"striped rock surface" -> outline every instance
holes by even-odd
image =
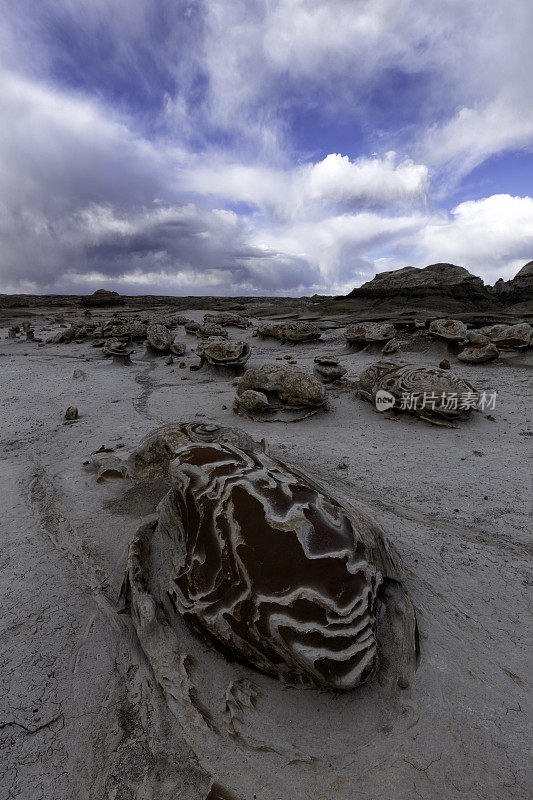
[[[399,580],[394,558],[378,527],[361,510],[349,510],[299,471],[267,455],[255,442],[251,448],[235,445],[248,437],[237,429],[207,427],[206,436],[217,441],[188,441],[182,448],[177,445],[188,437],[186,426],[173,427],[167,454],[173,458],[159,465],[172,487],[159,506],[151,575],[142,575],[148,546],[145,534],[130,546],[128,592],[143,601],[148,583],[156,603],[172,607],[196,633],[230,659],[290,682],[347,690],[366,682],[374,673],[378,658],[377,620],[384,583]],[[408,649],[415,650],[416,622],[407,595],[402,606],[409,606]],[[140,475],[151,473],[145,441]],[[163,428],[151,437],[152,448],[155,441],[170,438]],[[201,424],[190,429],[194,439],[201,435]]]

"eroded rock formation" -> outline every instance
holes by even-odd
[[[359,375],[358,394],[362,399],[375,404],[379,398],[379,394],[384,392],[394,399],[394,409],[411,413],[437,424],[454,420],[466,420],[477,405],[478,393],[470,383],[447,370],[431,367],[421,367],[411,364],[380,361],[367,368]]]
[[[137,466],[135,475],[165,477],[171,489],[158,508],[158,522],[141,528],[130,545],[127,574],[123,594],[139,631],[156,624],[155,603],[168,609],[168,620],[177,612],[197,634],[230,658],[286,681],[349,691],[373,677],[378,658],[378,613],[386,584],[400,582],[396,560],[380,529],[363,512],[354,513],[303,474],[264,453],[262,447],[235,430],[207,426],[204,439],[201,425],[181,425],[155,431],[129,461]],[[406,592],[395,612],[406,619],[407,649],[416,657],[416,619]]]

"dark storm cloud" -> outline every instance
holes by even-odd
[[[521,175],[532,159],[533,123],[528,32],[533,14],[528,0],[515,2],[512,16],[503,0],[446,5],[436,0],[334,0],[311,2],[304,0],[189,0],[40,0],[0,1],[0,290],[40,291],[94,290],[101,284],[124,291],[182,293],[343,291],[381,269],[453,259],[488,279],[511,274],[530,257],[533,244],[533,200],[508,191],[506,175],[486,167],[475,189],[466,183],[468,174],[496,154],[522,149]]]

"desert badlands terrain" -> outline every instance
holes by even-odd
[[[342,299],[162,298],[4,298],[0,306],[2,556],[1,560],[0,800],[176,800],[388,800],[525,799],[532,795],[527,749],[531,738],[531,401],[533,359],[531,264],[517,280],[488,291],[463,269],[439,264],[437,270],[392,273]],[[297,555],[292,543],[279,556],[280,508],[292,492],[291,511],[318,533]],[[331,632],[351,589],[369,617],[367,635],[349,619],[343,638]],[[360,543],[342,562],[344,573],[332,587],[341,560],[334,546],[343,523]],[[251,642],[250,618],[239,628],[237,609],[261,623],[268,596],[270,631]],[[328,595],[328,625],[321,627],[307,618]],[[239,481],[230,508],[220,512],[224,481]],[[209,568],[215,578],[200,604],[198,572]],[[439,412],[441,391],[458,395],[459,404]],[[407,393],[428,391],[428,405],[408,405]],[[244,583],[247,605],[223,605]],[[205,497],[195,485],[210,472],[215,476]],[[252,534],[258,538],[248,562],[241,549]],[[376,408],[378,389],[395,404]],[[185,545],[192,560],[185,576],[182,560]],[[329,651],[328,636],[344,641]],[[290,605],[287,586],[301,602]],[[286,647],[279,658],[278,633]]]

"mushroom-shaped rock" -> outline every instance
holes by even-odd
[[[467,328],[465,324],[459,320],[447,319],[438,319],[432,321],[429,327],[430,334],[442,339],[449,341],[463,341],[466,337]]]
[[[395,401],[385,407],[415,414],[437,424],[456,419],[466,420],[477,404],[478,394],[470,383],[447,370],[431,367],[422,367],[411,364],[402,364],[385,361],[380,361],[370,366],[360,374],[358,382],[358,394],[362,399],[372,403],[378,408],[380,398],[391,399]]]
[[[368,515],[337,499],[298,470],[266,454],[254,443],[250,450],[224,440],[207,443],[190,442],[169,454],[159,475],[170,483],[170,491],[159,505],[157,521],[141,528],[130,544],[127,575],[122,592],[141,638],[143,629],[139,603],[162,606],[167,627],[181,619],[200,637],[231,659],[288,682],[348,691],[371,679],[377,667],[381,625],[387,631],[387,588],[402,585],[394,552],[381,530]],[[405,649],[415,661],[416,641],[416,617],[404,587],[401,602],[394,605]],[[163,624],[151,614],[151,626]]]
[[[102,353],[105,357],[109,357],[113,354],[111,353],[118,348],[120,349],[123,344],[119,339],[115,338],[110,339],[106,340],[103,346]]]
[[[249,344],[241,341],[229,340],[219,337],[213,337],[199,343],[196,352],[202,360],[215,367],[224,367],[236,370],[241,369],[250,357],[251,349]]]
[[[225,328],[219,325],[209,323],[202,325],[196,330],[196,334],[198,338],[207,338],[211,337],[228,338],[228,333]]]
[[[346,329],[344,334],[348,344],[357,343],[364,343],[386,341],[394,338],[396,332],[394,325],[387,323],[382,323],[362,322],[349,325]]]
[[[175,355],[180,356],[184,355],[186,348],[186,344],[177,340],[175,337],[170,344],[170,352]]]
[[[346,374],[347,369],[339,364],[339,360],[334,356],[318,356],[314,358],[315,365],[314,369],[314,373],[319,380],[323,383],[330,383],[334,381],[339,380]]]
[[[133,350],[128,348],[126,344],[122,342],[113,345],[107,348],[106,355],[112,357],[114,363],[125,366],[131,365],[131,354]]]
[[[321,338],[321,332],[316,324],[303,321],[295,321],[282,326],[281,335],[281,339],[288,342],[295,343],[311,341],[315,341]]]
[[[522,348],[528,346],[533,332],[533,328],[527,323],[520,323],[512,326],[507,326],[503,329],[490,336],[491,341],[499,348]]]
[[[168,351],[173,340],[173,336],[169,330],[165,325],[158,323],[153,323],[147,326],[146,339],[149,347],[160,352],[166,352]]]
[[[318,409],[326,405],[326,396],[324,387],[315,377],[304,372],[273,364],[267,364],[258,369],[250,369],[246,371],[237,384],[237,405],[239,396],[247,389],[276,395],[281,407],[289,409]]]
[[[458,354],[457,358],[461,361],[469,363],[482,363],[493,360],[498,358],[499,354],[498,348],[491,341],[487,344],[474,345],[467,347]]]

